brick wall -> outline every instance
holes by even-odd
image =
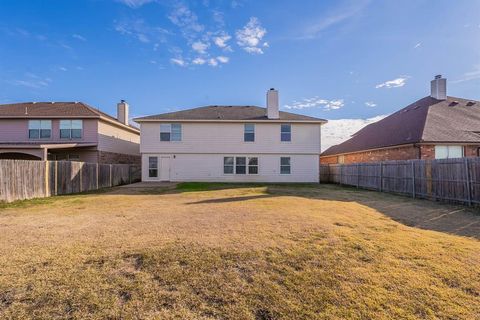
[[[132,155],[124,154],[109,152],[102,151],[98,151],[98,161],[99,163],[108,164],[136,164],[140,165],[141,163],[141,156],[139,155]]]
[[[404,147],[383,149],[347,154],[344,155],[344,163],[348,164],[349,163],[372,162],[398,160],[419,159],[419,154],[418,156],[419,151],[418,147],[410,146]],[[338,156],[329,156],[327,157],[321,157],[320,162],[323,164],[327,164],[338,163]]]
[[[424,160],[435,160],[435,145],[421,145],[418,147],[410,146],[397,148],[385,149],[363,152],[348,154],[344,154],[344,163],[375,162],[379,161],[402,160],[419,159],[419,150],[420,152],[420,158]],[[478,157],[478,149],[480,146],[474,145],[469,145],[464,147],[464,153],[466,157]],[[338,158],[340,156],[328,156],[320,158],[320,164],[332,164],[339,163]]]

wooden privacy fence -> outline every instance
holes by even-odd
[[[460,158],[456,159],[394,161],[366,163],[320,165],[320,183],[335,183],[384,192],[398,193],[414,197],[463,203],[468,205],[480,204],[480,158]]]
[[[119,164],[102,164],[66,161],[43,161],[21,160],[0,160],[0,201],[11,202],[11,201],[75,193],[94,190],[136,182],[141,180],[141,169],[139,165]]]

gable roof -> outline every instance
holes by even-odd
[[[266,108],[255,106],[214,106],[207,106],[174,112],[167,113],[143,117],[134,119],[137,122],[164,120],[177,121],[273,121],[288,121],[309,122],[324,123],[326,120],[313,117],[280,111],[279,114],[279,119],[268,119],[266,115]]]
[[[449,97],[445,100],[438,100],[429,96],[417,101],[381,120],[371,124],[358,131],[349,139],[324,151],[321,156],[350,153],[360,151],[424,142],[461,142],[480,143],[480,102],[453,97]]]
[[[100,118],[109,122],[128,129],[138,131],[138,128],[128,125],[126,125],[115,118],[83,102],[26,102],[22,103],[17,103],[0,105],[0,118],[62,118]]]

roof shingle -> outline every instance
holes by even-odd
[[[480,131],[480,102],[447,96],[447,100],[438,100],[428,96],[417,101],[387,117],[360,130],[349,139],[324,151],[321,156],[335,155],[400,145],[424,142],[469,142],[480,143],[480,135],[476,134]]]
[[[224,120],[237,121],[254,121],[269,120],[266,115],[266,109],[262,107],[252,106],[206,106],[174,112],[142,117],[133,120],[140,122],[144,120],[192,120],[219,121]],[[313,117],[280,111],[280,118],[277,120],[296,121],[326,122],[326,120]]]
[[[83,102],[23,102],[25,103],[4,104],[0,106],[0,118],[62,118],[66,117],[75,118],[106,118],[111,121],[116,121],[118,124],[125,125],[117,119]],[[138,130],[138,128],[127,126],[133,129]]]

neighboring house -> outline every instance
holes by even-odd
[[[480,150],[480,102],[471,100],[447,96],[446,89],[446,80],[439,75],[431,83],[431,95],[421,99],[389,116],[375,123],[368,125],[356,133],[348,140],[342,143],[331,147],[321,154],[320,160],[321,164],[372,162],[377,161],[419,159],[438,159],[468,157],[478,157]]]
[[[272,89],[267,92],[267,108],[252,106],[209,106],[134,119],[141,125],[142,181],[216,181],[249,182],[255,181],[270,182],[318,182],[319,176],[318,158],[320,153],[320,127],[326,120],[279,111],[278,91]]]
[[[100,163],[140,163],[139,142],[140,138],[139,130],[128,123],[128,104],[123,100],[117,105],[118,117],[114,118],[82,102],[35,102],[8,104],[0,105],[0,159],[59,160],[70,160]]]

